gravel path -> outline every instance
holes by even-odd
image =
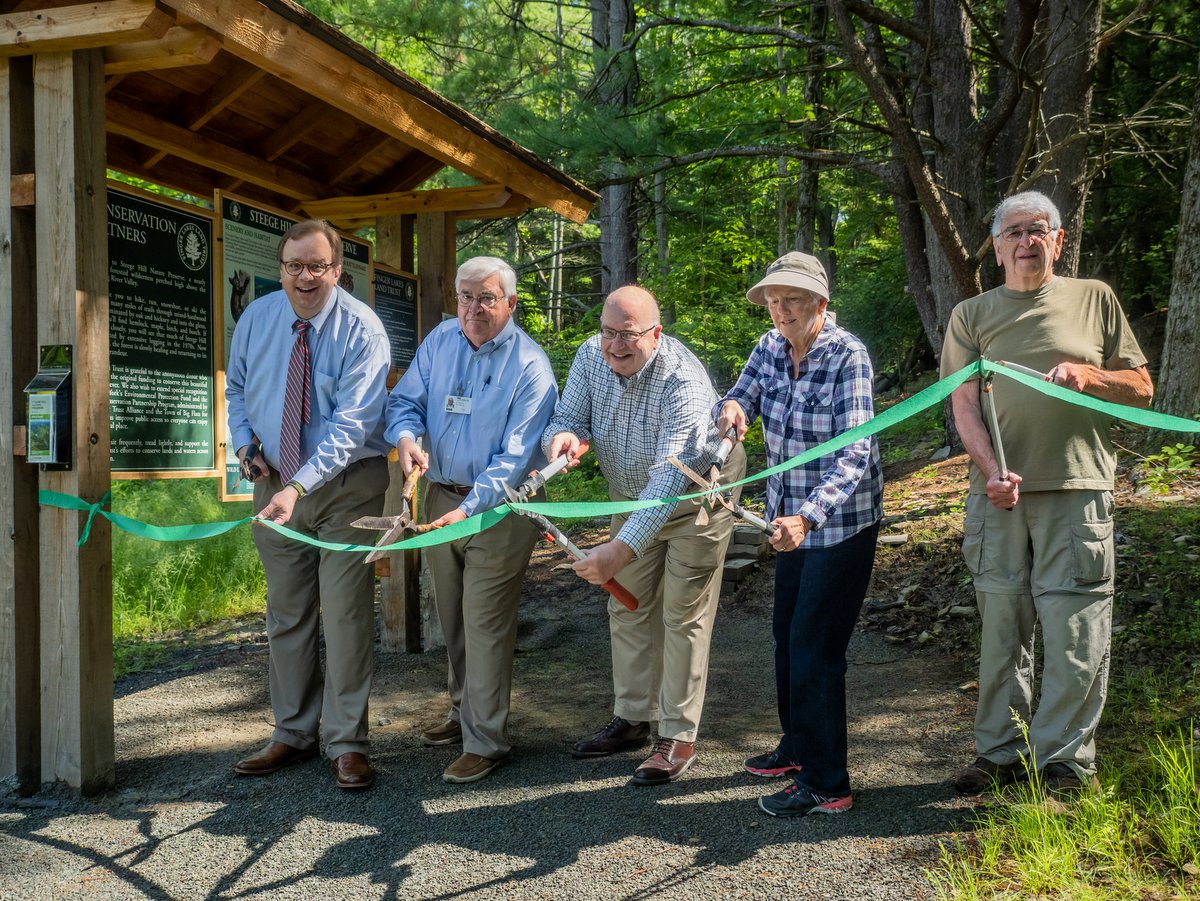
[[[969,753],[973,696],[959,691],[963,671],[929,651],[859,633],[850,648],[851,768],[856,807],[847,815],[778,821],[757,811],[756,797],[785,785],[742,773],[742,758],[770,747],[777,738],[764,574],[746,600],[724,604],[718,617],[699,762],[683,780],[661,788],[628,785],[640,753],[580,762],[565,753],[572,741],[604,724],[612,710],[608,638],[601,596],[570,574],[551,569],[559,561],[540,550],[523,605],[513,713],[514,754],[491,778],[471,786],[447,786],[439,775],[456,750],[422,748],[418,728],[441,721],[447,709],[444,655],[380,654],[372,701],[374,788],[359,795],[337,791],[324,761],[314,760],[264,778],[235,778],[229,766],[270,734],[262,623],[247,623],[157,672],[134,677],[116,686],[117,790],[85,801],[58,787],[24,800],[0,789],[0,898],[373,898],[640,899],[644,898],[883,899],[902,901],[935,897],[923,871],[936,863],[939,840],[966,827],[970,809],[944,783]]]

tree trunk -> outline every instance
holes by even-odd
[[[637,85],[634,51],[626,48],[626,41],[635,26],[635,12],[629,0],[591,0],[592,31],[595,72],[595,91],[597,103],[619,113],[629,108],[636,93]],[[633,183],[608,185],[601,189],[598,216],[601,238],[601,293],[606,295],[620,286],[637,281],[636,248],[636,213]],[[602,173],[609,178],[619,178],[626,173],[622,160],[614,155],[601,162]]]
[[[817,43],[807,50],[807,71],[805,77],[803,97],[806,106],[816,111],[816,117],[801,124],[801,140],[810,147],[819,146],[824,142],[823,133],[827,125],[828,116],[823,107],[826,53],[821,42],[825,40],[828,28],[828,13],[824,2],[817,0],[811,6],[808,33]],[[797,179],[798,194],[795,223],[796,229],[793,249],[817,256],[817,218],[820,213],[818,191],[819,178],[817,165],[809,160],[800,160]],[[828,252],[827,267],[832,290],[833,284],[833,242],[821,241],[822,245]]]
[[[1197,336],[1200,332],[1200,82],[1198,82],[1193,105],[1188,163],[1183,181],[1180,219],[1169,302],[1165,342],[1156,391],[1155,406],[1159,411],[1183,417],[1195,417],[1200,411],[1200,350],[1197,346]],[[1185,440],[1194,443],[1197,436],[1156,430],[1148,436],[1148,446],[1153,447]]]
[[[1044,16],[1047,52],[1042,103],[1043,132],[1039,139],[1047,158],[1038,160],[1038,165],[1044,172],[1029,186],[1048,194],[1062,213],[1065,235],[1062,255],[1054,267],[1057,274],[1074,277],[1078,270],[1084,214],[1087,196],[1088,132],[1101,21],[1100,0],[1049,0]]]

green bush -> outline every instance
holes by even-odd
[[[264,609],[265,581],[248,526],[210,539],[180,542],[158,542],[113,529],[113,629],[117,640],[161,635]],[[251,514],[250,502],[221,504],[215,478],[143,481],[117,481],[112,487],[112,511],[153,525],[177,525],[235,520]]]

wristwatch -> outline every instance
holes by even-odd
[[[307,492],[299,482],[294,479],[286,483],[285,487],[290,487],[296,490],[298,497],[304,497]]]

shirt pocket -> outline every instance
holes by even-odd
[[[808,444],[820,443],[833,437],[834,421],[833,390],[832,386],[820,386],[793,393],[792,414],[794,428]]]
[[[316,408],[320,415],[323,422],[331,419],[336,408],[337,376],[314,370],[313,374],[312,393],[316,404]]]

